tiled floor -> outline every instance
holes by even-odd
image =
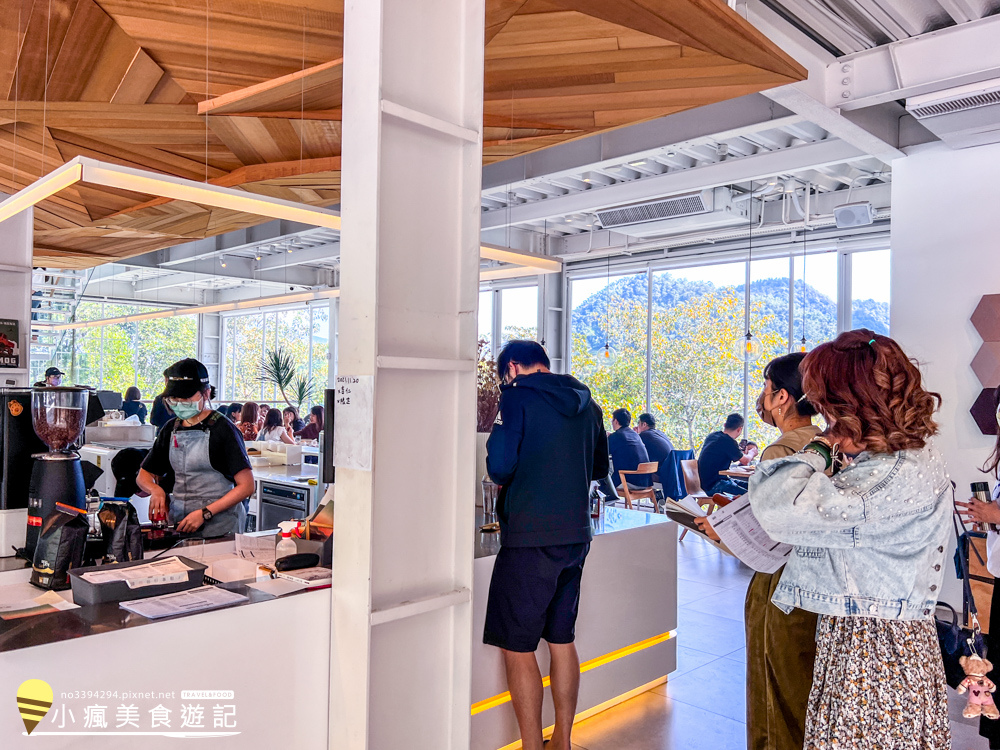
[[[575,750],[745,750],[745,664],[743,606],[746,587],[753,572],[692,534],[678,545],[678,669],[670,675],[668,683],[576,725],[573,737]],[[954,750],[987,750],[988,744],[978,735],[977,724],[960,716],[964,700],[955,696],[950,707]]]

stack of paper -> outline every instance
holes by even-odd
[[[121,602],[120,607],[128,611],[150,619],[156,619],[216,609],[249,601],[247,597],[227,590],[212,586],[205,586],[195,589],[132,601]]]

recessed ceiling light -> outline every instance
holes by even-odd
[[[630,162],[629,164],[631,166],[642,166],[646,164],[646,160],[641,161]]]
[[[224,258],[220,261],[222,269],[223,268],[227,267],[227,264]]]
[[[672,151],[668,151],[667,150],[666,155],[668,158],[672,158],[676,156],[676,152]]]

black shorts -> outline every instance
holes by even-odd
[[[493,570],[484,628],[484,643],[514,652],[534,652],[543,637],[548,643],[565,644],[574,642],[583,565],[591,544],[577,544],[537,547],[501,547]]]

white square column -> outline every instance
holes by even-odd
[[[31,301],[33,238],[33,210],[29,208],[0,223],[0,319],[16,319],[19,323],[20,368],[0,368],[0,386],[29,386],[30,358],[29,346],[31,323]],[[7,196],[0,194],[0,201]]]
[[[337,406],[335,429],[337,468],[332,635],[330,748],[345,750],[421,747],[456,750],[469,747],[470,707],[471,597],[474,531],[475,401],[483,92],[484,0],[347,0],[345,7],[341,271],[337,376],[351,379],[352,401]]]

